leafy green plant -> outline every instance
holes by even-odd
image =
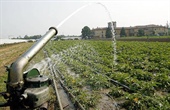
[[[84,106],[88,109],[91,107],[95,108],[96,102],[98,102],[100,98],[101,91],[106,89],[110,91],[109,94],[111,96],[116,100],[118,99],[122,100],[122,107],[129,110],[161,110],[167,110],[170,105],[169,97],[170,85],[170,77],[169,79],[170,67],[169,59],[170,53],[170,43],[148,42],[117,42],[117,65],[113,65],[113,46],[111,41],[62,41],[53,42],[55,45],[52,51],[50,45],[47,49],[51,55],[52,54],[57,53],[61,58],[61,62],[57,65],[60,70],[65,76],[65,84],[69,87],[71,92],[75,95]],[[118,85],[114,86],[108,80],[108,78],[114,79],[120,83],[125,85],[129,87],[134,92],[128,92],[126,91]],[[67,70],[68,67],[76,75],[71,75]],[[158,90],[160,92],[165,92],[165,94],[157,95]]]

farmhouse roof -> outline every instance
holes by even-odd
[[[91,30],[104,30],[108,28],[106,27],[98,27],[94,29]]]

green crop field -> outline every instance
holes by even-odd
[[[84,40],[77,41],[71,40],[69,41],[54,41],[49,43],[45,48],[51,57],[50,57],[55,64],[55,68],[61,72],[64,77],[64,84],[68,87],[70,92],[75,95],[77,100],[88,110],[89,109],[95,110],[96,109],[101,109],[100,105],[107,103],[107,104],[111,103],[116,107],[120,109],[135,110],[168,110],[170,107],[170,93],[169,95],[170,87],[170,43],[166,42],[129,42],[117,41],[117,54],[113,51],[113,41],[82,41]],[[118,64],[114,64],[113,57],[115,53],[117,58],[116,63]],[[120,84],[113,83],[112,80],[117,82]],[[38,56],[42,57],[43,54],[39,54]],[[107,95],[110,99],[105,99]],[[119,85],[121,85],[127,86],[125,87]],[[36,60],[35,58],[32,60]]]
[[[102,97],[102,93],[108,94],[111,98],[115,100],[118,105],[122,108],[130,110],[135,110],[139,109],[144,110],[158,110],[162,109],[164,110],[170,108],[170,93],[169,95],[170,87],[170,43],[152,42],[117,42],[117,65],[113,65],[113,55],[114,57],[112,42],[110,41],[59,41],[53,42],[53,46],[50,45],[46,47],[48,51],[51,55],[55,52],[55,54],[58,54],[58,59],[53,59],[57,62],[57,68],[64,74],[65,78],[65,82],[68,87],[70,87],[70,90],[87,109],[97,107],[100,102],[105,97]],[[110,83],[110,79],[115,80],[124,85],[130,88],[130,92],[126,90],[120,86]],[[69,74],[70,71],[75,74]]]

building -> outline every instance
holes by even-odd
[[[98,28],[98,26],[96,29],[92,29],[93,37],[94,38],[106,38],[106,33],[107,27],[102,28]]]
[[[168,35],[168,28],[165,26],[150,24],[152,25],[145,25],[130,27],[124,27],[126,35],[127,36],[138,36],[139,29],[140,30],[142,30],[143,31],[145,36],[157,35],[156,36]],[[116,38],[117,37],[121,36],[120,35],[120,33],[123,27],[118,27],[116,26],[116,22],[109,22],[108,25],[108,27],[98,28],[92,29],[94,39],[95,38],[106,38],[106,32],[107,28],[111,28],[112,27],[112,23],[115,31]]]

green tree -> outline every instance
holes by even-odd
[[[126,35],[125,28],[123,26],[120,32],[120,37],[125,37]]]
[[[110,28],[107,28],[106,31],[106,38],[112,38],[112,33]]]
[[[152,34],[153,37],[155,35],[155,31],[153,31]]]
[[[81,38],[86,38],[84,39],[89,38],[91,37],[91,31],[89,27],[88,26],[84,26],[84,27],[81,32],[83,37]]]
[[[30,38],[26,35],[25,34],[24,39],[28,39]]]
[[[143,29],[139,29],[138,32],[138,36],[140,37],[145,35],[145,34]]]

